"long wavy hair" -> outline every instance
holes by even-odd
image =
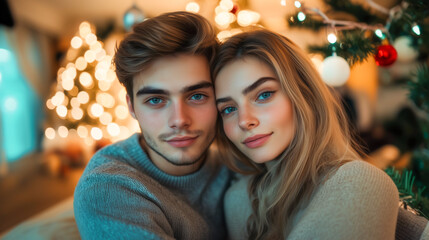
[[[236,60],[248,57],[255,57],[271,67],[280,82],[282,89],[292,102],[294,122],[296,126],[294,137],[290,144],[276,160],[270,162],[269,166],[255,163],[238,150],[230,140],[225,136],[220,116],[218,123],[218,146],[228,166],[235,171],[247,174],[255,174],[250,182],[248,190],[253,211],[247,222],[247,231],[249,239],[285,239],[290,232],[294,216],[300,207],[307,205],[311,195],[320,183],[345,163],[352,160],[360,159],[362,152],[352,137],[348,122],[339,100],[324,83],[311,62],[303,51],[287,38],[267,30],[262,29],[243,33],[233,36],[223,43],[212,66],[212,76],[215,80],[219,72],[228,64]]]

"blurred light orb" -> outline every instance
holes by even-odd
[[[143,22],[145,19],[145,17],[141,9],[140,9],[135,5],[134,5],[126,11],[123,17],[123,24],[126,30],[129,31],[130,31],[133,26],[134,25],[138,23]]]
[[[198,13],[200,9],[200,7],[198,3],[191,1],[193,2],[190,2],[187,4],[185,9],[187,10],[185,11],[196,13]]]
[[[71,46],[76,49],[80,48],[81,47],[83,42],[81,38],[77,36],[76,36],[72,38],[71,42]]]

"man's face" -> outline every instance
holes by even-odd
[[[146,70],[134,77],[133,88],[134,104],[127,98],[131,114],[139,123],[149,156],[156,166],[165,172],[174,175],[183,175],[194,171],[199,167],[208,148],[214,138],[217,113],[213,88],[210,77],[208,61],[203,57],[191,55],[178,55],[158,59]]]

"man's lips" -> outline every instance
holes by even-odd
[[[270,137],[273,133],[268,133],[270,134],[261,134],[255,135],[251,137],[245,139],[242,143],[246,145],[247,147],[252,148],[256,148],[263,145]]]
[[[199,136],[192,137],[194,136],[179,136],[181,137],[176,137],[166,140],[167,143],[174,147],[180,148],[187,147],[188,147],[194,143],[198,137]]]

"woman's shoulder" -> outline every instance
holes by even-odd
[[[340,193],[351,197],[364,196],[368,198],[379,198],[384,199],[388,198],[398,200],[398,191],[396,186],[392,180],[384,171],[362,160],[355,160],[344,164],[326,180],[326,182],[322,183],[321,188],[325,188],[325,190],[334,193]]]

